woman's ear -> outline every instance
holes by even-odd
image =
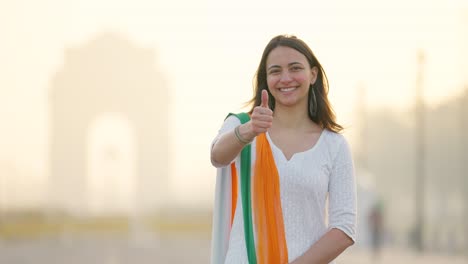
[[[318,69],[315,65],[314,67],[312,67],[310,71],[311,71],[310,84],[313,85],[316,81],[318,73]]]

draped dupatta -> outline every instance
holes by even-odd
[[[284,228],[284,224],[281,204],[279,175],[269,143],[264,132],[256,137],[256,159],[254,170],[254,194],[253,204],[255,220],[255,228],[257,236],[257,248],[258,263],[264,264],[283,264],[288,263],[288,254]]]
[[[256,142],[256,159],[253,169],[253,180],[251,176],[252,169],[251,160],[251,144],[245,146],[241,152],[240,169],[240,190],[243,214],[245,242],[249,264],[281,264],[288,263],[288,255],[281,204],[279,176],[270,146],[265,134],[257,135]],[[215,190],[215,201],[213,215],[212,247],[211,264],[220,264],[224,263],[229,244],[230,231],[234,219],[237,197],[237,171],[234,163],[229,166],[218,169]],[[247,113],[235,114],[243,124],[251,119]]]

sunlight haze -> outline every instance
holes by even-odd
[[[162,75],[169,94],[169,193],[167,199],[177,204],[208,207],[212,204],[215,172],[209,157],[210,144],[227,113],[245,110],[242,105],[252,97],[252,81],[264,47],[273,36],[280,34],[293,34],[307,42],[324,67],[330,82],[330,99],[337,113],[338,121],[350,129],[350,134],[344,134],[353,142],[356,103],[360,96],[357,92],[363,86],[366,90],[366,104],[369,109],[388,108],[403,112],[409,111],[413,105],[417,72],[417,53],[423,51],[425,58],[423,70],[424,99],[431,108],[459,94],[468,83],[468,31],[468,5],[461,1],[406,1],[402,0],[379,2],[367,0],[350,1],[295,1],[286,6],[284,2],[266,1],[216,1],[212,0],[192,1],[128,1],[92,0],[74,1],[45,0],[41,1],[0,1],[0,30],[2,37],[0,48],[0,196],[0,207],[36,207],[47,203],[48,195],[49,102],[52,77],[61,69],[66,51],[84,46],[100,34],[113,33],[125,38],[136,47],[153,50],[155,69]],[[97,133],[99,139],[119,128],[121,123],[104,122]],[[121,185],[134,183],[129,179],[121,179]],[[122,191],[126,197],[132,194]]]

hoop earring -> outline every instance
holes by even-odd
[[[317,103],[314,89],[313,88],[311,84],[310,88],[309,97],[312,97],[309,100],[309,112],[312,117],[315,117],[317,114]]]

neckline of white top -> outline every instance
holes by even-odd
[[[312,152],[315,150],[322,140],[322,139],[324,136],[326,129],[323,129],[317,141],[313,146],[306,150],[294,153],[289,160],[287,159],[285,154],[284,153],[280,148],[275,145],[270,136],[268,130],[266,133],[267,138],[271,146],[277,150],[281,155],[282,160],[287,163],[289,163],[294,160],[295,157],[297,156],[301,156]]]

